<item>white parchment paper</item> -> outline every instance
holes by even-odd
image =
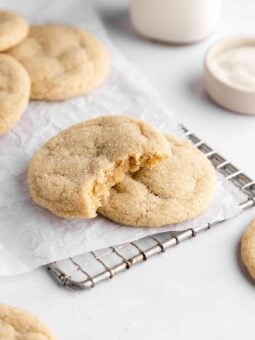
[[[53,22],[71,24],[85,28],[92,32],[103,41],[110,51],[112,61],[111,72],[103,86],[90,95],[63,102],[48,103],[44,102],[31,102],[28,108],[19,122],[6,136],[0,137],[0,275],[12,275],[26,272],[52,261],[136,239],[159,231],[158,229],[135,228],[120,226],[101,217],[90,220],[67,220],[56,217],[49,212],[35,205],[29,196],[26,179],[28,164],[35,151],[49,139],[63,129],[75,123],[101,115],[110,114],[126,114],[141,118],[155,125],[164,132],[181,134],[171,113],[148,84],[141,76],[121,55],[112,45],[107,37],[97,16],[87,0],[57,0],[51,1],[39,0],[11,1],[1,1],[1,7],[14,10],[24,15],[31,24]],[[219,178],[217,185],[217,191],[210,207],[203,215],[193,221],[173,227],[179,229],[189,226],[198,225],[233,216],[240,212],[236,199],[224,185],[223,180]],[[161,228],[160,232],[169,230],[174,226]]]

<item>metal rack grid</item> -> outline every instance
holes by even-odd
[[[52,276],[63,286],[77,290],[91,288],[100,282],[111,278],[118,273],[126,270],[137,264],[145,261],[154,255],[165,252],[169,248],[178,245],[183,241],[195,236],[201,232],[209,229],[215,225],[223,222],[222,220],[213,223],[209,223],[199,227],[195,227],[179,231],[173,231],[156,234],[152,236],[148,236],[139,240],[100,250],[87,253],[60,261],[51,263],[47,267]],[[187,137],[199,150],[203,152],[212,163],[218,172],[220,173],[241,193],[240,204],[242,211],[255,206],[255,182],[217,152],[193,133],[181,125],[181,127]]]

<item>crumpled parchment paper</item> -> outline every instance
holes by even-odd
[[[71,256],[140,238],[149,234],[170,230],[173,226],[159,229],[133,228],[120,226],[101,217],[89,220],[66,220],[55,216],[34,204],[29,195],[26,180],[28,164],[35,151],[49,139],[63,129],[71,125],[100,115],[111,114],[126,114],[141,118],[153,124],[164,132],[180,135],[181,133],[171,113],[150,86],[132,66],[122,56],[111,43],[107,37],[99,20],[89,1],[77,0],[56,0],[52,1],[38,0],[15,1],[9,0],[1,2],[1,7],[19,12],[24,15],[31,24],[52,22],[72,24],[89,30],[104,42],[111,54],[111,71],[107,80],[99,89],[87,96],[77,98],[63,102],[31,102],[22,118],[14,128],[6,135],[0,138],[0,275],[5,276],[23,273],[50,262]],[[217,185],[217,191],[210,207],[203,215],[190,222],[173,227],[178,229],[198,225],[233,216],[240,212],[237,202],[231,192],[225,186],[223,180],[219,177]]]

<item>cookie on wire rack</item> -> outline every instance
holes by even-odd
[[[189,141],[180,141],[171,135],[167,137],[172,149],[172,158],[158,164],[151,169],[142,169],[134,174],[127,174],[122,182],[111,188],[110,196],[106,204],[99,208],[98,212],[110,219],[121,224],[142,227],[158,227],[166,225],[179,223],[195,217],[202,213],[208,206],[211,200],[215,190],[215,171],[210,161],[195,147]]]

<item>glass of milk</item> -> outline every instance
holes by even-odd
[[[222,0],[130,0],[130,15],[132,23],[137,32],[146,37],[162,41],[182,44],[196,42],[203,39],[215,30],[220,14]]]

